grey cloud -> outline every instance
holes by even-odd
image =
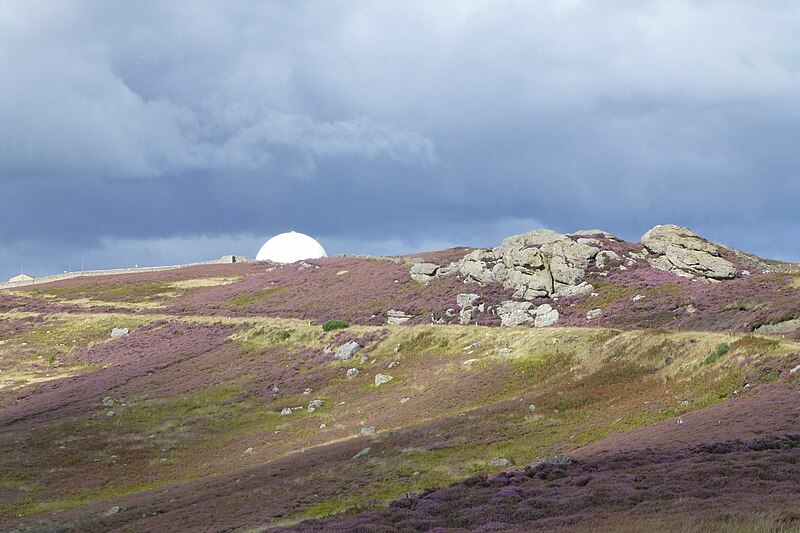
[[[121,264],[132,254],[108,242],[168,242],[178,238],[187,257],[212,252],[211,239],[232,240],[303,227],[352,251],[409,250],[438,243],[493,244],[511,229],[503,221],[517,219],[566,231],[599,226],[634,240],[655,223],[672,222],[694,226],[732,245],[799,258],[797,249],[771,242],[792,239],[800,190],[798,144],[800,140],[800,56],[795,45],[800,15],[792,3],[710,2],[461,1],[211,2],[85,2],[0,2],[0,69],[10,74],[0,87],[0,265],[35,252],[54,268],[63,257],[99,250]]]

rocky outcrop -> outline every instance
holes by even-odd
[[[755,333],[762,334],[777,335],[788,334],[800,329],[800,319],[794,319],[775,324],[771,324],[763,325],[755,329]]]
[[[719,247],[707,241],[687,228],[673,225],[659,225],[647,232],[642,238],[642,243],[645,249],[644,257],[651,266],[687,278],[708,281],[718,281],[735,277],[737,271],[732,263],[721,257]]]
[[[479,249],[468,254],[459,262],[457,271],[468,280],[484,284],[495,282],[501,283],[504,287],[513,289],[515,298],[530,300],[540,297],[563,296],[585,292],[591,292],[592,288],[587,284],[576,292],[574,288],[582,284],[586,269],[600,251],[599,240],[569,236],[550,230],[537,230],[523,234],[509,237],[499,246],[491,250]]]
[[[480,295],[472,293],[461,293],[457,295],[456,302],[457,306],[459,309],[459,323],[463,325],[469,324],[475,315],[484,311],[486,306],[482,303],[477,305],[475,303],[480,297]]]

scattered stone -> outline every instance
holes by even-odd
[[[319,428],[321,429],[325,429],[327,427],[325,423],[321,423]]]
[[[736,274],[736,270],[733,264],[722,258],[719,247],[709,242],[687,228],[674,225],[658,225],[653,228],[642,237],[642,243],[649,254],[646,258],[649,264],[656,268],[667,271],[686,278],[708,281],[716,281],[733,278]]]
[[[118,402],[111,397],[104,397],[102,401],[102,405],[105,407],[112,407]]]
[[[501,317],[501,326],[512,327],[517,326],[531,322],[535,319],[529,312],[532,306],[532,302],[521,302],[509,300],[502,302],[497,309],[497,314]]]
[[[116,327],[112,329],[110,336],[113,339],[115,339],[123,336],[129,334],[129,329],[127,328],[118,328]]]
[[[113,506],[107,510],[103,513],[103,516],[112,516],[120,512],[121,510],[120,506]]]
[[[376,430],[377,429],[373,426],[368,426],[370,427],[362,427],[360,431],[361,436],[371,436],[375,434]]]
[[[637,302],[641,300],[646,298],[646,296],[639,294],[638,294],[632,298],[633,303],[634,302]]]
[[[602,309],[596,308],[598,309],[593,309],[587,312],[586,315],[586,319],[589,321],[593,320],[601,316],[602,314]]]
[[[494,459],[487,462],[488,466],[497,467],[505,467],[509,465],[509,460],[505,458],[500,458],[498,459]]]
[[[395,360],[390,363],[387,368],[391,369],[400,365],[400,361]]]
[[[409,401],[410,399],[409,397],[405,397],[400,399],[400,403],[403,404]]]
[[[359,352],[362,348],[358,343],[354,341],[350,341],[339,347],[335,353],[333,357],[337,360],[347,360],[352,358],[355,354]]]
[[[275,393],[279,392],[279,389],[277,385],[273,385],[272,389],[271,389],[273,393]]]
[[[508,300],[503,302],[496,310],[501,319],[501,325],[506,326],[516,326],[528,323],[533,322],[535,327],[546,327],[551,325],[558,321],[559,317],[558,311],[548,304],[543,304],[532,309],[532,302],[521,302]]]
[[[535,404],[531,403],[533,404],[529,404],[528,409],[531,413],[535,412],[536,408]]]
[[[387,311],[387,325],[399,325],[409,321],[413,316],[403,311],[397,310],[392,309],[392,310]]]
[[[479,361],[479,359],[469,359],[461,363],[465,366],[470,366],[475,363]]]
[[[112,417],[116,415],[116,412],[113,410],[111,410],[106,413],[107,418],[108,417]]]
[[[798,365],[790,370],[790,375],[792,375],[800,371],[800,365]]]
[[[416,282],[425,284],[436,277],[441,266],[434,263],[426,262],[420,262],[411,266],[410,273],[411,278]]]
[[[253,452],[253,448],[252,447],[248,447],[244,452],[244,454],[249,454]]]
[[[555,465],[564,465],[569,464],[573,461],[568,456],[561,454],[557,454],[540,460],[525,468],[526,472],[530,469],[534,469],[542,465],[548,464]]]
[[[280,413],[281,416],[291,415],[293,412],[291,408],[290,407],[286,407],[282,409]]]
[[[0,346],[3,346],[7,344],[7,341],[5,340],[0,340]]]
[[[352,457],[352,460],[354,460],[367,456],[370,452],[371,451],[371,447],[366,447]]]
[[[346,376],[347,380],[355,378],[358,375],[359,371],[357,368],[351,368],[347,370]]]
[[[535,309],[534,327],[547,327],[556,323],[559,318],[559,312],[548,304],[542,304]]]
[[[359,360],[360,364],[362,364],[366,363],[368,359],[366,355],[362,355]]]
[[[752,273],[748,270],[742,270],[741,273],[742,276],[745,277],[752,275],[750,274]]]
[[[310,402],[307,408],[308,413],[309,412],[313,412],[318,409],[322,407],[324,403],[324,401],[319,399],[315,399]]]
[[[393,376],[388,375],[378,373],[380,374],[375,375],[374,381],[375,387],[378,387],[393,380]]]
[[[306,388],[303,393],[303,395],[309,395],[314,391],[310,388]]]
[[[420,472],[418,471],[414,471],[411,475],[415,477],[420,475]]]
[[[503,356],[507,356],[511,354],[513,351],[513,349],[511,348],[502,348],[498,350],[499,355]]]

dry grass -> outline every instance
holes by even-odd
[[[218,277],[200,278],[176,281],[169,284],[172,287],[176,289],[190,289],[214,287],[218,286],[227,285],[240,281],[245,278],[242,276],[233,276],[229,277]]]

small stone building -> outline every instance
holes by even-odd
[[[10,282],[19,282],[32,281],[35,279],[34,277],[24,273],[22,273],[18,275],[13,277],[8,280]]]

